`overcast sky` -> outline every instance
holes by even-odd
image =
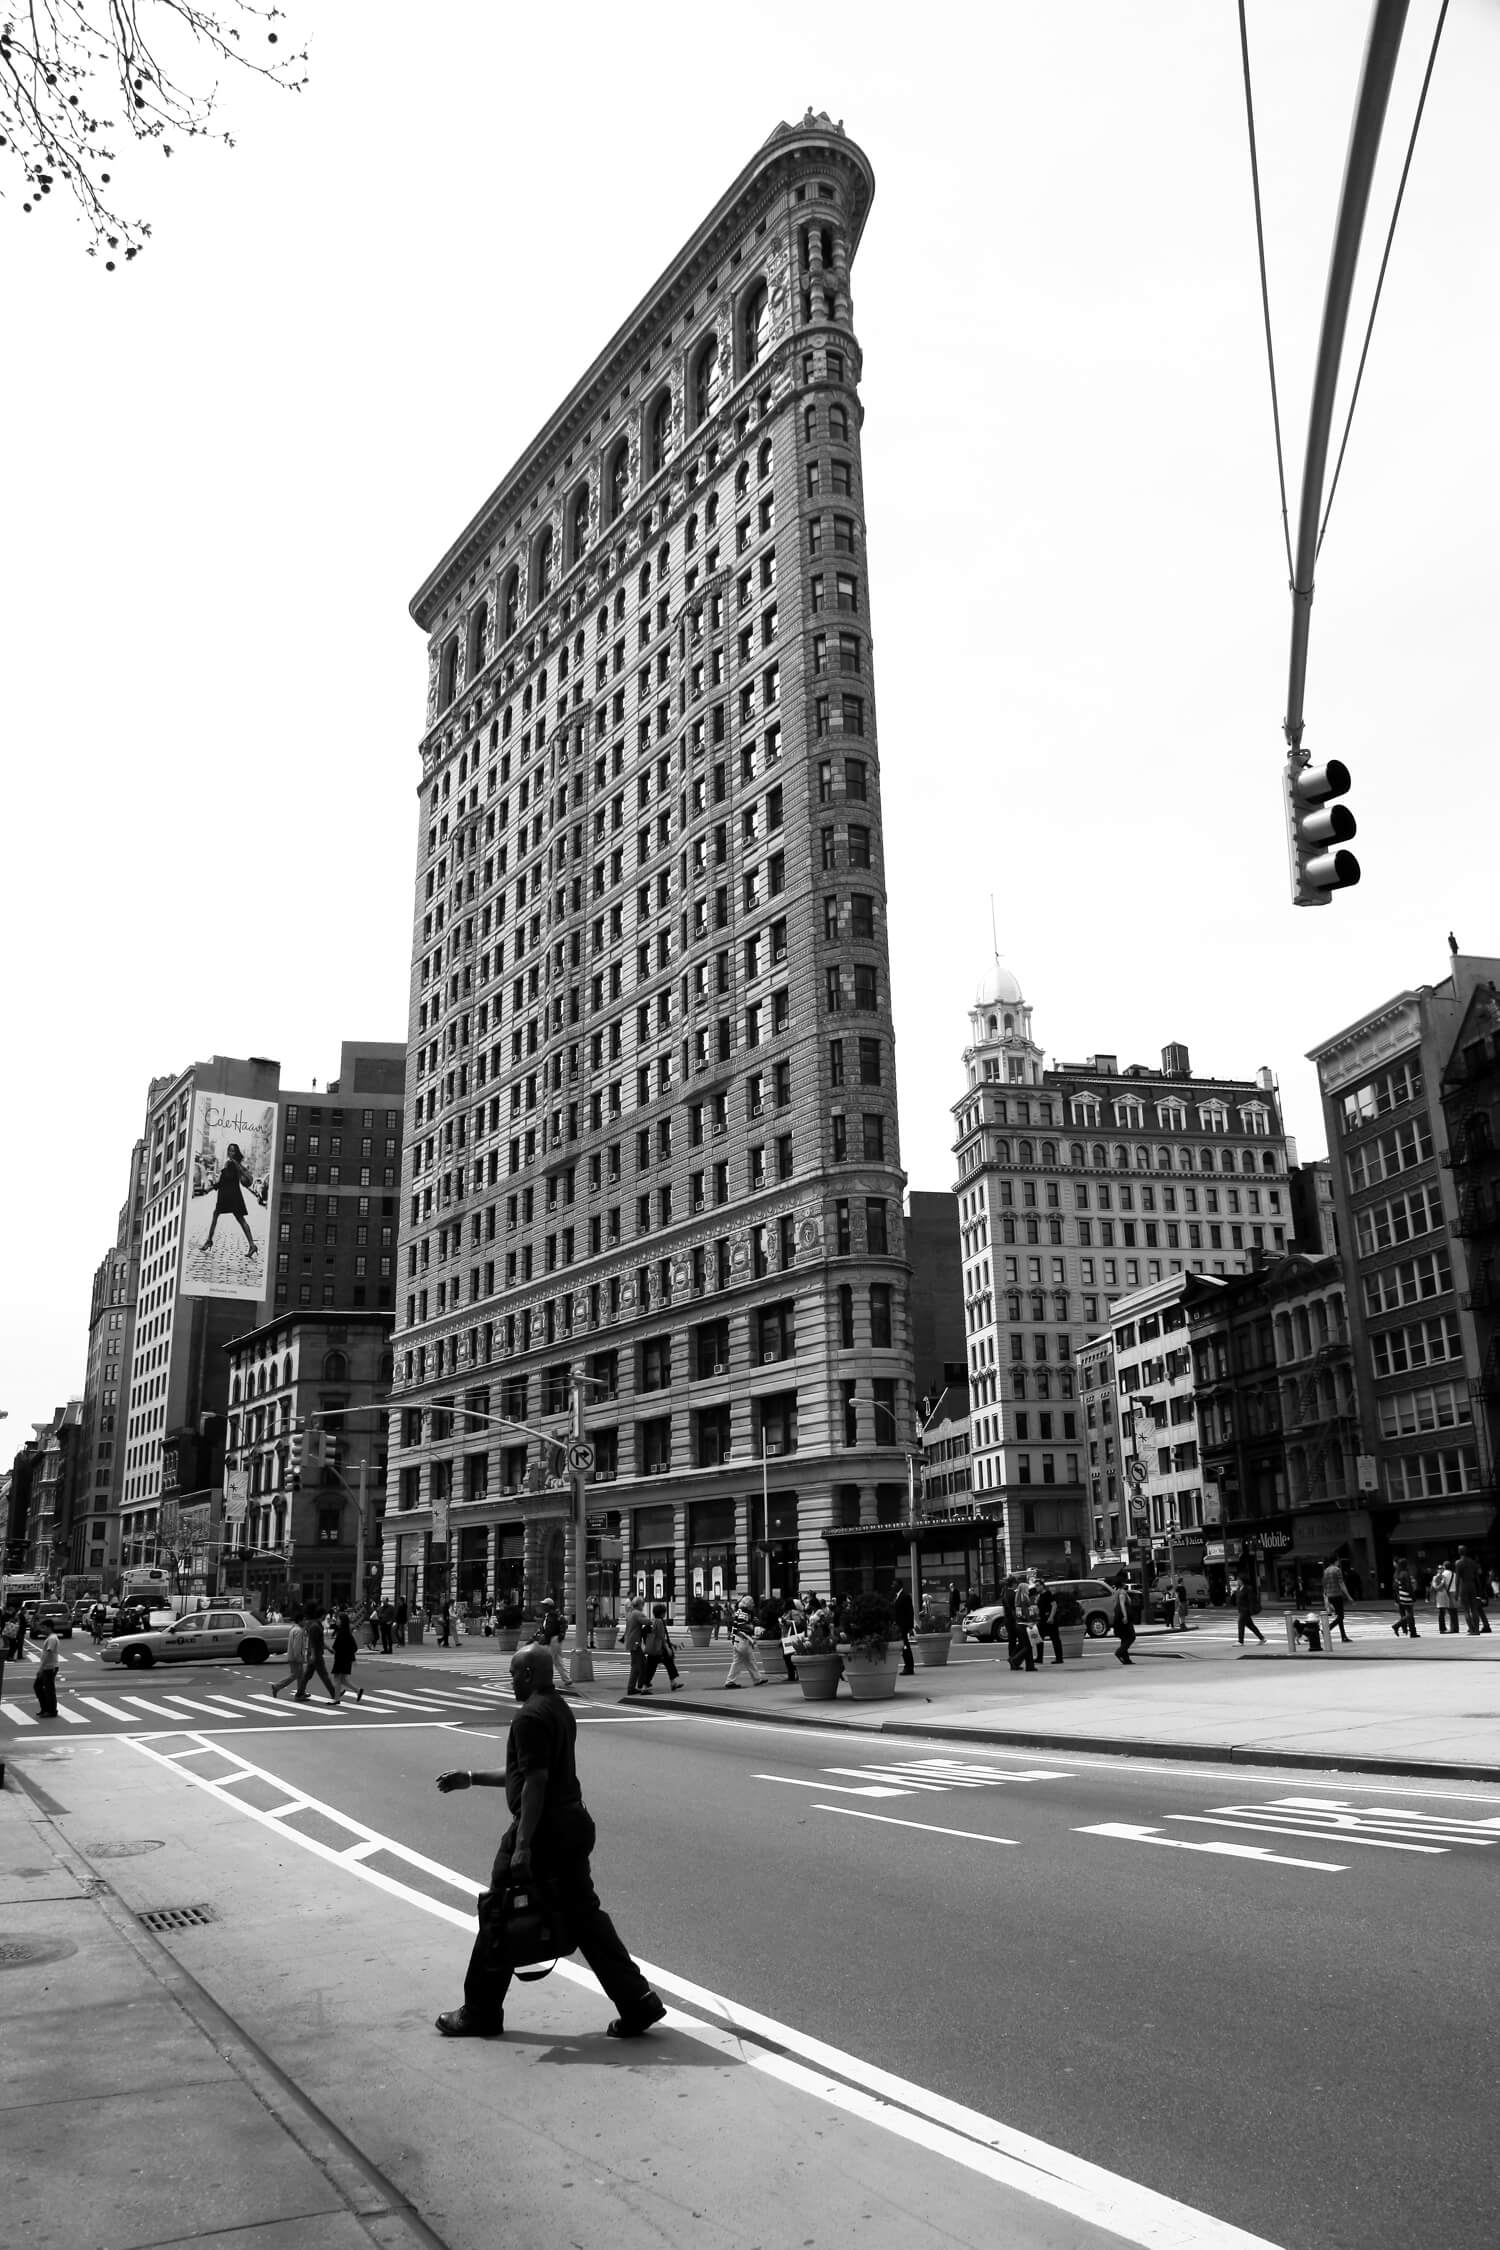
[[[1494,870],[1494,616],[1499,589],[1500,5],[1453,0],[1318,585],[1307,688],[1308,748],[1352,766],[1364,885],[1316,913],[1289,907],[1280,797],[1288,608],[1258,291],[1236,14],[1232,0],[1016,0],[821,11],[797,5],[520,8],[471,0],[287,2],[312,44],[311,87],[297,99],[226,85],[238,145],[135,166],[157,232],[135,267],[105,275],[57,197],[40,219],[0,203],[7,337],[0,729],[5,835],[0,1392],[12,1440],[83,1384],[90,1275],[112,1238],[149,1079],[212,1053],[276,1055],[293,1086],[332,1074],[342,1037],[404,1038],[424,648],[406,605],[427,571],[777,121],[825,107],[869,153],[878,190],[854,273],[904,1163],[914,1187],[946,1188],[968,1004],[997,932],[1050,1056],[1149,1062],[1179,1039],[1205,1074],[1274,1069],[1303,1154],[1324,1147],[1309,1046],[1391,993],[1444,975],[1450,927],[1468,952],[1500,949]],[[1323,281],[1368,10],[1361,0],[1251,0],[1250,21],[1276,339],[1294,511]],[[1416,0],[1362,277],[1366,303],[1437,9]]]

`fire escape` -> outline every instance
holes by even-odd
[[[1448,1063],[1443,1090],[1450,1145],[1442,1161],[1452,1171],[1458,1206],[1453,1232],[1464,1241],[1469,1283],[1462,1302],[1475,1321],[1478,1372],[1472,1383],[1475,1431],[1481,1450],[1481,1469],[1487,1486],[1495,1483],[1495,1428],[1500,1419],[1500,1147],[1496,1138],[1494,1116],[1500,1088],[1500,1036],[1472,1041]]]

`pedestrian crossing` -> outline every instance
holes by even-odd
[[[20,1734],[69,1730],[144,1729],[220,1726],[295,1727],[328,1721],[336,1713],[339,1724],[350,1726],[375,1723],[441,1724],[465,1717],[494,1717],[500,1697],[496,1691],[475,1683],[445,1681],[392,1688],[355,1679],[363,1694],[357,1702],[353,1686],[336,1708],[315,1684],[307,1703],[271,1693],[275,1676],[226,1671],[222,1687],[209,1684],[220,1676],[201,1667],[178,1687],[179,1674],[106,1672],[102,1666],[85,1684],[63,1677],[55,1720],[13,1696],[0,1701],[0,1719]]]
[[[1067,1774],[1047,1768],[1000,1768],[953,1757],[929,1758],[854,1766],[830,1766],[820,1769],[820,1775],[839,1777],[833,1780],[766,1773],[755,1774],[754,1779],[782,1785],[813,1789],[828,1794],[883,1798],[999,1787],[1007,1783],[1056,1781],[1070,1778]]]

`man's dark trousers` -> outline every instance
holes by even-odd
[[[536,1877],[554,1884],[582,1956],[618,2012],[627,2022],[639,2016],[652,1991],[599,1902],[592,1880],[589,1859],[597,1837],[593,1820],[581,1806],[544,1818],[532,1845],[532,1868]],[[482,1932],[472,1951],[464,1988],[464,2009],[474,2021],[499,2028],[512,1972],[488,1969],[483,1962],[484,1944]],[[514,1823],[502,1840],[491,1872],[491,1890],[497,1892],[506,1886],[515,1837]]]

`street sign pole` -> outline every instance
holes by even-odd
[[[592,1456],[584,1435],[585,1392],[583,1367],[576,1365],[572,1368],[572,1440],[567,1455],[572,1491],[575,1554],[574,1591],[575,1623],[574,1682],[591,1684],[595,1676],[588,1640],[587,1617],[587,1485]]]

